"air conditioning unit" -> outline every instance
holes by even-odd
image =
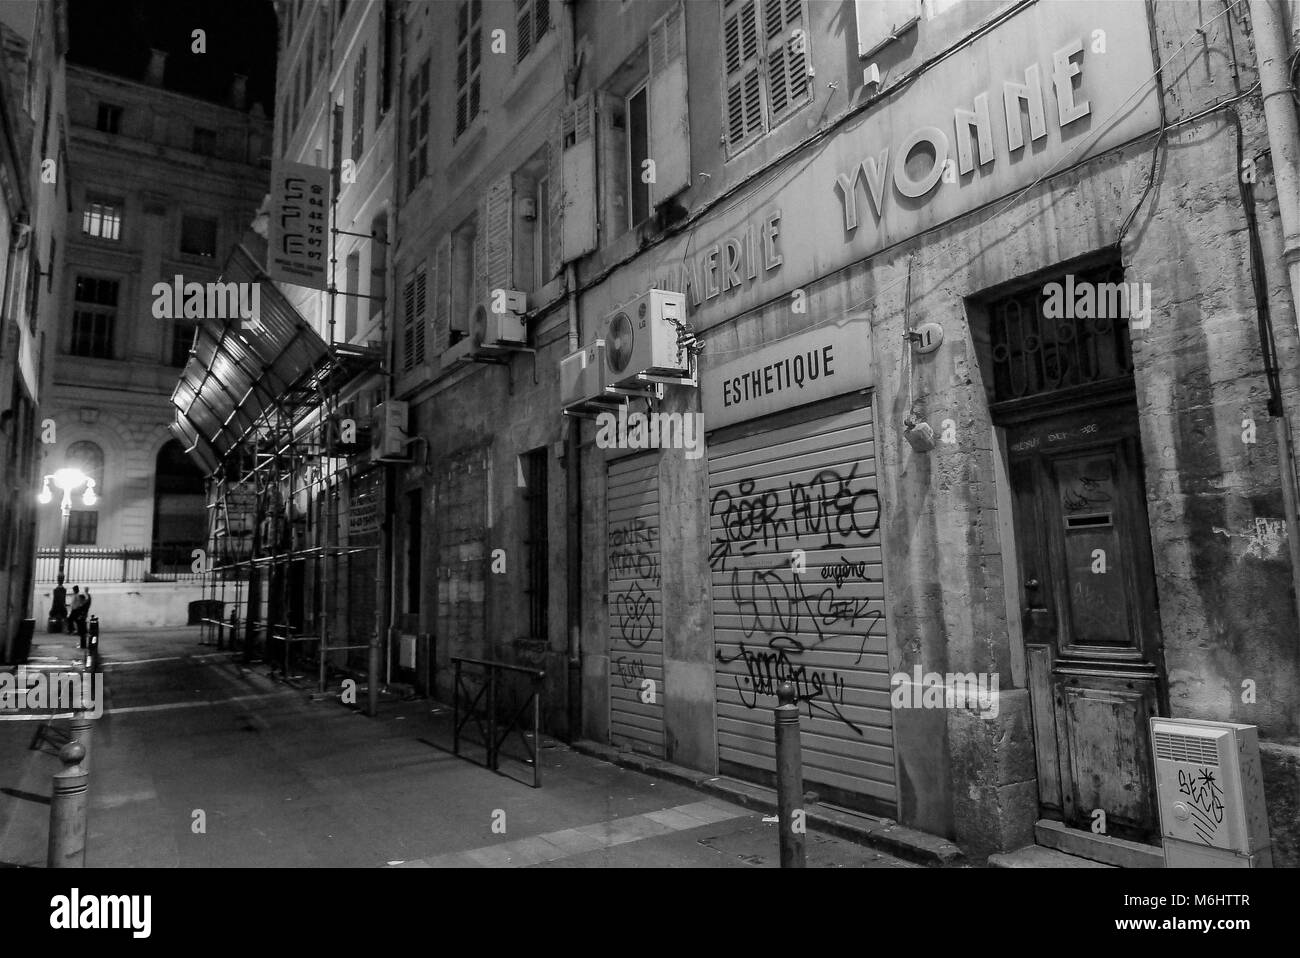
[[[581,349],[562,358],[560,364],[561,405],[563,409],[576,408],[605,398],[607,385],[610,381],[606,358],[606,343],[602,340],[596,340]]]
[[[443,367],[451,367],[471,361],[477,356],[490,355],[501,351],[525,347],[527,339],[525,315],[527,306],[525,293],[514,290],[503,290],[488,296],[473,309],[467,321],[468,335],[448,348],[443,355]]]
[[[603,324],[606,358],[612,384],[636,383],[638,375],[643,373],[668,376],[685,376],[689,370],[689,351],[679,344],[679,323],[685,322],[686,306],[684,294],[660,289],[652,289],[608,315]]]
[[[1211,867],[1246,868],[1273,867],[1263,788],[1256,726],[1186,719],[1151,718],[1151,736],[1166,867]]]
[[[406,448],[409,438],[407,431],[409,404],[404,401],[390,399],[374,406],[371,434],[372,460],[404,460],[408,458]]]

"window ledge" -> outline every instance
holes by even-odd
[[[541,43],[534,47],[523,60],[515,64],[513,77],[508,83],[502,98],[503,103],[510,104],[524,90],[533,88],[538,74],[543,66],[552,66],[559,60],[555,55],[558,44],[558,31],[553,25],[547,32]]]
[[[456,141],[449,152],[447,160],[448,169],[457,165],[461,159],[482,141],[486,133],[486,110],[480,110],[480,112]]]

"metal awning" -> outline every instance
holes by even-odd
[[[278,409],[296,418],[299,410],[294,409],[324,385],[331,385],[340,372],[335,350],[314,331],[265,274],[244,242],[235,247],[222,270],[220,282],[257,283],[261,305],[255,323],[246,328],[240,316],[225,318],[204,317],[198,325],[193,352],[171,397],[176,416],[170,431],[209,476],[217,472],[230,454]]]

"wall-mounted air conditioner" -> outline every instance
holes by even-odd
[[[562,358],[560,364],[561,405],[563,409],[573,409],[605,398],[607,385],[610,381],[606,359],[606,343],[602,340],[596,340],[581,349]]]
[[[1256,726],[1188,719],[1151,718],[1151,736],[1166,867],[1273,867],[1264,796]]]
[[[630,303],[615,310],[606,317],[602,325],[611,384],[635,383],[641,373],[666,376],[686,376],[690,368],[689,351],[679,338],[679,324],[684,323],[686,316],[685,294],[659,289],[651,289]]]
[[[404,401],[390,399],[374,406],[371,437],[372,458],[376,460],[404,460],[408,458],[406,449],[409,438],[407,431],[409,404]]]
[[[494,355],[502,351],[525,348],[527,339],[525,314],[527,306],[525,293],[514,290],[502,290],[495,294],[490,294],[472,310],[467,320],[468,334],[447,348],[442,359],[444,368],[450,368],[473,360],[477,357]]]

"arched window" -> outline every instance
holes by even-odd
[[[70,444],[64,458],[64,466],[77,468],[94,480],[96,496],[103,496],[104,455],[101,448],[96,443],[84,440]],[[67,542],[71,545],[97,545],[98,510],[83,507],[70,510]],[[73,504],[80,504],[81,494],[79,490],[73,497]]]
[[[155,573],[190,572],[192,563],[192,549],[207,547],[207,516],[204,474],[185,453],[181,444],[172,439],[159,451],[156,462],[151,571]]]

